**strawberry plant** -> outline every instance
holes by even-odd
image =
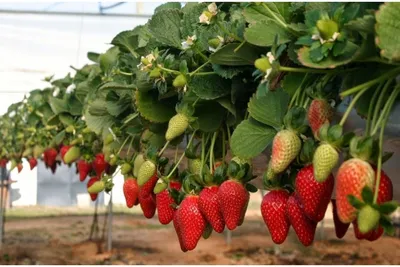
[[[226,228],[231,231],[243,224],[250,196],[258,189],[252,179],[263,179],[263,189],[270,190],[261,203],[262,216],[275,244],[283,243],[291,225],[303,245],[308,246],[313,242],[317,223],[322,220],[330,202],[334,204],[333,214],[337,237],[342,238],[352,222],[357,239],[376,240],[385,232],[392,235],[394,229],[389,215],[399,206],[393,199],[391,179],[381,169],[392,153],[383,151],[383,136],[393,107],[397,102],[400,91],[400,45],[395,37],[400,35],[399,20],[400,3],[272,3],[221,3],[189,3],[184,6],[164,4],[157,8],[151,19],[145,24],[120,33],[111,40],[112,47],[103,53],[88,52],[90,63],[58,80],[47,76],[48,86],[42,90],[33,90],[20,102],[13,104],[1,118],[0,165],[22,170],[22,159],[28,160],[32,169],[40,159],[54,172],[61,161],[69,165],[76,164],[82,182],[89,176],[87,187],[93,201],[101,191],[122,190],[128,209],[138,204],[148,219],[156,214],[161,224],[173,222],[182,251],[193,250],[202,237],[207,239],[213,230],[220,233]],[[345,124],[353,109],[366,121],[366,128],[357,136],[353,129],[345,130]],[[265,165],[263,178],[253,175],[252,159],[267,151],[272,153]],[[113,178],[119,171],[125,177],[123,188],[114,188]],[[342,116],[338,111],[348,101],[348,105]],[[182,161],[188,161],[188,168],[183,168]],[[331,199],[335,183],[335,200]],[[338,165],[338,173],[332,173]]]

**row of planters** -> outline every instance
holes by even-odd
[[[1,119],[1,165],[22,168],[21,159],[27,159],[33,169],[40,158],[54,172],[59,164],[76,164],[82,182],[86,182],[93,201],[101,191],[123,190],[128,209],[139,204],[146,218],[152,218],[156,213],[161,224],[173,223],[182,251],[193,250],[201,238],[208,238],[213,231],[220,233],[226,228],[232,231],[243,224],[251,192],[257,192],[253,179],[263,179],[263,189],[270,190],[261,203],[262,215],[274,243],[284,243],[291,225],[304,246],[312,245],[317,223],[324,218],[328,205],[332,202],[337,237],[342,238],[352,222],[357,239],[373,241],[381,237],[383,233],[393,234],[394,229],[389,215],[399,206],[393,199],[393,184],[381,167],[392,154],[382,150],[384,129],[400,91],[396,78],[400,73],[400,44],[393,36],[400,36],[400,4],[396,3],[188,3],[182,8],[180,3],[167,3],[159,6],[147,24],[120,33],[111,41],[112,47],[103,54],[87,53],[92,62],[61,79],[47,78],[49,87],[32,91],[21,102],[11,105]],[[363,133],[344,132],[343,126],[353,109],[367,122]],[[253,175],[252,159],[267,150],[271,150],[271,159],[266,163],[263,178]],[[333,118],[334,110],[345,98],[351,102],[339,122]],[[113,176],[120,171],[125,177],[123,188],[113,188]],[[335,178],[331,171],[339,166]]]

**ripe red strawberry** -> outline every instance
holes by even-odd
[[[30,158],[29,161],[31,171],[32,170],[37,166],[37,160],[34,158]]]
[[[340,167],[337,174],[336,197],[337,211],[339,219],[344,223],[349,223],[353,221],[356,217],[356,209],[348,202],[347,195],[353,195],[361,200],[361,195],[362,189],[366,186],[372,187],[374,179],[374,171],[368,162],[356,158],[352,158],[352,159],[345,161]]]
[[[335,229],[336,236],[340,239],[343,238],[347,231],[350,225],[350,223],[342,223],[339,219],[337,213],[336,200],[334,199],[332,199],[331,203],[332,203],[333,221],[334,221]]]
[[[156,174],[154,174],[152,178],[145,183],[142,187],[139,187],[139,191],[138,196],[139,202],[145,217],[147,218],[151,218],[154,216],[156,208],[156,200],[155,195],[153,192],[155,186],[157,182],[158,178]]]
[[[64,158],[65,155],[72,146],[69,145],[65,145],[61,147],[60,151],[61,157],[64,163],[65,163]]]
[[[23,164],[21,162],[17,164],[18,173],[20,173],[21,172],[23,168]]]
[[[4,158],[0,159],[0,167],[5,168],[7,163],[8,163],[8,160]]]
[[[127,207],[131,209],[134,205],[138,197],[139,192],[139,188],[137,182],[137,180],[133,178],[127,178],[124,182],[123,187],[123,191],[125,198]]]
[[[383,235],[384,229],[380,226],[379,226],[375,229],[368,232],[364,234],[360,232],[358,227],[357,220],[354,220],[353,223],[354,232],[355,236],[358,240],[363,240],[365,239],[372,242],[378,239]]]
[[[271,168],[274,173],[282,173],[296,157],[300,151],[301,147],[301,142],[299,138],[296,133],[290,130],[280,130],[276,135],[273,141],[271,158],[270,165]]]
[[[91,163],[88,162],[82,159],[77,162],[77,168],[79,173],[80,181],[83,182],[86,178],[90,171],[91,171],[92,167]]]
[[[156,184],[157,184],[158,178],[156,173],[154,173],[154,174],[146,183],[139,187],[143,195],[146,195],[153,194],[153,191]]]
[[[240,224],[243,218],[247,208],[247,204],[249,200],[250,194],[240,182],[231,179],[223,182],[219,187],[218,192],[219,206],[223,216],[225,222],[228,229],[233,230]]]
[[[97,177],[91,177],[88,182],[87,184],[87,188],[91,187],[95,182],[99,181],[101,180]],[[96,193],[92,193],[91,195],[90,193],[91,200],[94,201],[97,199],[98,194]]]
[[[107,164],[104,158],[104,154],[102,153],[98,153],[92,163],[92,166],[94,170],[95,171],[97,176],[100,177],[105,170]]]
[[[287,202],[289,198],[289,193],[284,190],[273,190],[265,195],[261,204],[261,210],[262,216],[267,227],[271,235],[272,239],[275,244],[282,244],[285,240],[287,236],[290,227],[290,223],[288,218],[286,214]]]
[[[327,179],[323,182],[317,182],[314,176],[314,170],[313,165],[309,165],[304,167],[298,172],[295,183],[296,191],[298,197],[303,206],[304,213],[313,221],[318,222],[322,220],[329,204],[334,186],[334,178],[332,174],[329,175]]]
[[[50,148],[46,150],[45,149],[44,156],[44,161],[48,167],[53,167],[56,162],[56,158],[58,153],[56,149],[54,148]]]
[[[173,220],[174,227],[177,234],[180,246],[182,251],[184,252],[188,251],[187,250],[183,244],[181,229],[179,218],[179,208],[175,211],[174,215]]]
[[[317,223],[309,219],[304,213],[299,200],[295,194],[289,197],[287,204],[287,208],[286,213],[292,226],[296,233],[300,242],[305,246],[311,245],[314,239]]]
[[[57,163],[55,163],[51,166],[50,167],[50,168],[53,174],[55,174],[57,167]]]
[[[166,189],[161,192],[157,194],[156,195],[156,203],[158,218],[160,223],[165,225],[170,223],[173,219],[175,211],[175,208],[171,204],[175,203],[174,199],[170,196],[169,191]],[[180,182],[175,182],[171,181],[170,183],[170,187],[177,190],[180,190],[181,186]]]
[[[329,123],[332,119],[334,114],[333,109],[325,99],[314,99],[311,103],[309,107],[307,115],[309,123],[310,126],[315,136],[318,136],[318,132],[321,126],[325,123]]]
[[[215,186],[206,187],[200,192],[199,197],[199,208],[201,212],[214,230],[218,233],[222,233],[225,227],[225,223],[219,205],[218,195],[218,191],[219,187],[214,185]]]
[[[206,221],[199,209],[198,203],[199,197],[192,195],[188,195],[181,203],[179,209],[179,213],[178,220],[180,227],[181,234],[183,246],[188,250],[193,250],[196,246],[202,235],[206,227]]]
[[[367,238],[368,236],[369,238],[370,233],[371,232],[369,232],[365,234],[361,233],[358,228],[357,220],[355,220],[351,223],[353,223],[353,227],[355,236],[358,240],[362,240]]]

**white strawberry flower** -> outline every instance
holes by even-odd
[[[215,3],[215,2],[208,5],[208,10],[213,16],[217,15],[218,11],[218,9]]]
[[[71,93],[76,89],[76,85],[74,84],[72,84],[68,86],[66,90],[66,94],[70,94]]]
[[[181,44],[182,44],[182,47],[184,50],[189,48],[193,45],[195,40],[197,39],[196,35],[192,35],[194,36],[188,36],[186,40],[187,41],[183,41]]]
[[[311,36],[312,40],[319,40],[321,44],[323,44],[327,42],[332,42],[336,41],[336,40],[340,35],[340,33],[339,32],[335,32],[332,36],[332,37],[327,40],[324,40],[319,34],[315,34]]]
[[[152,54],[148,54],[146,57],[147,60],[151,63],[157,58]]]
[[[209,25],[210,23],[210,19],[204,12],[200,15],[199,19],[200,23]]]
[[[53,97],[57,97],[58,96],[60,92],[60,88],[58,87],[57,86],[53,92]]]
[[[9,117],[12,118],[16,115],[16,112],[15,111],[11,111],[9,114]]]
[[[275,60],[275,58],[271,52],[269,52],[266,54],[271,65]]]

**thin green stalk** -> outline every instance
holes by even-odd
[[[170,141],[167,141],[164,146],[159,153],[158,156],[161,156],[167,147],[169,145]]]
[[[243,47],[243,46],[246,42],[246,40],[243,40],[239,46],[234,49],[234,53],[238,53],[236,52],[239,51],[240,48]]]
[[[375,135],[382,123],[386,115],[386,113],[390,112],[390,111],[395,100],[399,92],[400,86],[397,86],[393,91],[385,105],[383,111],[380,116],[378,120],[371,133],[372,136]]]
[[[128,76],[132,76],[133,74],[134,73],[123,72],[125,71],[118,70],[118,72],[116,73]]]
[[[214,147],[215,143],[218,133],[219,132],[215,132],[213,135],[210,147],[210,155],[209,159],[210,163],[210,169],[214,168],[213,167],[214,155]]]
[[[305,102],[304,103],[303,108],[306,109],[309,104],[310,100],[310,98],[306,98]]]
[[[214,72],[200,72],[193,75],[194,76],[200,76],[213,75],[217,73]]]
[[[226,138],[224,129],[221,129],[222,133],[222,148],[223,162],[225,162],[225,157],[226,149],[225,144],[226,146],[225,142],[226,142],[225,138]]]
[[[397,86],[392,95],[393,95],[390,105],[386,112],[385,117],[381,124],[381,129],[379,139],[379,151],[378,158],[377,171],[377,175],[374,194],[374,203],[378,202],[377,201],[378,196],[381,177],[382,161],[383,142],[384,134],[385,127],[389,118],[391,109],[394,103],[396,98],[400,92],[400,86]]]
[[[208,62],[206,62],[200,66],[195,70],[189,73],[189,76],[191,76],[195,74],[201,70],[203,68],[211,62],[208,60],[206,61]]]
[[[228,125],[225,126],[227,126],[227,131],[228,137],[229,147],[231,144],[231,133]]]
[[[201,161],[200,176],[202,176],[203,168],[205,160],[205,145],[206,141],[205,139],[205,135],[203,132],[202,136],[201,153]]]
[[[195,49],[194,50],[201,56],[203,60],[208,61],[208,57],[203,54],[200,50],[195,47]]]
[[[117,153],[117,155],[120,155],[121,152],[123,147],[124,147],[127,142],[131,137],[132,136],[128,136],[124,141],[120,148],[119,149]]]
[[[196,107],[195,106],[200,99],[199,96],[192,105],[192,107]]]
[[[179,146],[176,146],[174,159],[174,163],[176,163],[177,159],[178,152]]]
[[[306,74],[299,86],[296,90],[295,93],[292,98],[289,105],[289,108],[293,106],[292,105],[296,102],[294,101],[297,100],[299,94],[300,94],[302,86],[303,86],[307,78],[308,74]]]
[[[384,96],[385,96],[388,89],[393,80],[394,79],[391,79],[386,81],[385,85],[382,90],[379,96],[378,101],[375,106],[374,112],[372,118],[371,128],[375,127],[377,120],[379,117],[379,115],[378,114],[382,107]]]
[[[184,157],[186,153],[186,150],[185,150],[174,167],[170,172],[166,178],[167,179],[171,178],[170,177],[175,171],[181,162]],[[190,147],[195,135],[196,131],[194,131],[187,145],[187,147]]]
[[[379,77],[362,84],[359,85],[349,89],[341,93],[340,96],[343,97],[356,93],[364,88],[373,86],[375,84],[379,83],[384,80],[392,78],[396,76],[400,73],[400,68],[396,68],[384,74]]]
[[[278,70],[284,72],[306,73],[315,73],[320,74],[333,73],[347,72],[356,70],[356,68],[350,69],[329,70],[321,69],[302,68],[298,68],[282,66],[279,66]]]
[[[375,106],[376,102],[380,92],[381,92],[381,87],[383,86],[383,82],[379,84],[379,85],[375,91],[371,99],[371,101],[369,105],[367,118],[366,127],[366,131],[365,135],[368,136],[369,136],[372,129],[371,128],[373,117],[373,110]]]
[[[158,66],[160,69],[169,73],[172,73],[177,75],[182,74],[178,71],[166,68],[162,67],[164,66],[159,65]]]
[[[267,11],[275,20],[277,22],[285,29],[289,28],[288,27],[288,25],[278,17],[277,17],[275,13],[271,11],[269,7],[264,3],[262,3],[263,6]]]
[[[130,151],[134,140],[134,138],[132,138],[129,145],[128,150],[126,154],[126,156],[129,156]]]
[[[354,98],[353,98],[348,107],[341,120],[339,124],[341,126],[343,126],[347,119],[354,106],[358,100],[370,87],[366,87],[368,88],[364,88],[361,92],[360,90]]]

